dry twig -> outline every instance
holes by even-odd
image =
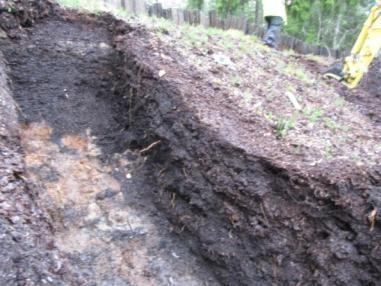
[[[377,210],[376,208],[372,210],[368,216],[368,220],[370,224],[370,231],[373,231],[374,230],[377,214]]]
[[[140,154],[142,154],[150,150],[157,145],[161,143],[161,140],[159,140],[153,143],[147,147],[139,151]]]

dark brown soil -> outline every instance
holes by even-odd
[[[342,87],[341,92],[348,100],[357,104],[361,107],[362,112],[368,116],[378,124],[381,125],[381,88],[380,84],[381,76],[381,60],[377,59],[371,66],[368,72],[362,81],[359,87],[355,90],[350,91]]]
[[[369,117],[376,125],[381,125],[381,88],[379,83],[381,78],[381,59],[376,58],[370,67],[368,72],[366,73],[359,86],[354,89],[349,89],[343,85],[332,80],[328,82],[334,86],[339,94],[343,96],[349,102],[355,103],[362,113]],[[302,64],[308,68],[308,70],[322,74],[327,70],[330,62],[325,65],[315,61],[306,59],[298,55],[294,57],[299,60],[301,64]]]
[[[358,167],[346,161],[299,168],[290,162],[281,166],[276,158],[262,156],[260,148],[241,148],[239,133],[255,136],[256,119],[241,125],[242,113],[230,112],[228,102],[218,96],[199,73],[182,68],[180,55],[164,47],[155,46],[150,32],[140,26],[132,26],[108,16],[94,17],[54,9],[41,9],[49,12],[46,19],[28,30],[0,25],[11,35],[20,40],[3,40],[1,48],[9,64],[15,98],[23,112],[22,121],[29,124],[47,122],[52,130],[52,142],[61,142],[66,134],[83,135],[89,127],[94,131],[95,143],[103,150],[100,159],[105,164],[116,152],[124,158],[123,152],[130,148],[140,153],[139,172],[132,172],[132,176],[143,174],[136,204],[148,204],[153,199],[158,209],[169,219],[185,247],[204,260],[198,264],[202,269],[197,276],[208,285],[214,285],[214,275],[222,285],[378,285],[381,278],[381,232],[378,211],[381,207],[381,167]],[[67,257],[67,253],[58,247],[69,265],[64,277],[52,277],[63,283],[75,274],[74,286],[90,281],[95,285],[101,282],[107,285],[145,285],[146,280],[139,280],[128,271],[129,276],[95,278],[98,269],[90,267],[96,259],[94,255]],[[219,131],[204,122],[201,118],[207,116],[222,123]],[[44,240],[42,246],[32,243],[31,250],[49,252]],[[52,216],[52,236],[57,233],[61,225]],[[0,24],[19,19],[8,15],[0,18]],[[172,58],[170,62],[163,61],[158,49]],[[31,1],[39,7],[47,7],[47,1]],[[159,216],[155,223],[168,227],[163,217]],[[17,267],[3,270],[1,279]],[[242,128],[251,125],[251,133],[244,133]],[[253,142],[262,141],[259,132]],[[17,286],[17,280],[12,279],[8,284]],[[168,73],[165,77],[159,76],[162,69]],[[77,218],[68,212],[74,225]],[[86,47],[81,54],[81,45],[85,41]],[[34,217],[33,222],[39,224],[41,219]],[[223,133],[223,123],[230,123]],[[58,153],[73,152],[64,148]],[[116,178],[124,173],[112,172]],[[42,14],[32,13],[35,20]],[[124,248],[127,244],[119,243],[117,247]],[[38,285],[39,278],[30,278]],[[4,253],[4,259],[9,259],[10,254]],[[28,143],[24,147],[28,156]],[[129,156],[137,156],[129,150]],[[34,238],[41,234],[35,231]],[[18,192],[25,192],[24,186]],[[178,285],[198,285],[182,283]]]
[[[0,231],[0,285],[31,285],[27,281],[44,281],[56,285],[67,285],[72,278],[61,274],[63,259],[54,247],[53,239],[50,222],[46,214],[42,211],[37,199],[39,189],[31,185],[30,181],[25,177],[25,171],[20,144],[16,113],[14,102],[7,87],[7,77],[5,73],[3,60],[0,56],[0,108],[1,112],[0,121]]]

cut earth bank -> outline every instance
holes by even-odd
[[[358,164],[344,155],[322,158],[307,150],[306,156],[290,152],[292,146],[276,136],[271,126],[245,109],[235,105],[234,97],[225,94],[223,88],[211,85],[206,75],[187,66],[181,54],[160,40],[147,28],[117,20],[109,15],[93,15],[64,10],[47,0],[23,1],[0,1],[1,51],[1,166],[1,276],[2,285],[71,285],[229,285],[377,285],[381,277],[381,234],[378,210],[381,206],[380,184],[379,125],[355,109],[351,110],[364,130],[356,135],[375,148],[368,163]]]

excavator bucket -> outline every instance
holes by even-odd
[[[364,75],[368,70],[369,66],[378,54],[381,47],[381,5],[377,5],[373,7],[369,16],[363,27],[361,32],[351,52],[351,55],[346,58],[343,64],[331,66],[325,74],[325,77],[334,78],[342,82],[351,89],[357,87]]]
[[[329,67],[329,69],[324,73],[324,77],[327,78],[332,78],[338,81],[343,81],[344,79],[344,74],[343,70],[344,66],[343,63],[339,62],[341,63],[335,63]]]

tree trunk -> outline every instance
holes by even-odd
[[[262,5],[261,0],[256,0],[255,7],[255,23],[256,29],[257,29],[262,26],[263,20],[263,16]]]

